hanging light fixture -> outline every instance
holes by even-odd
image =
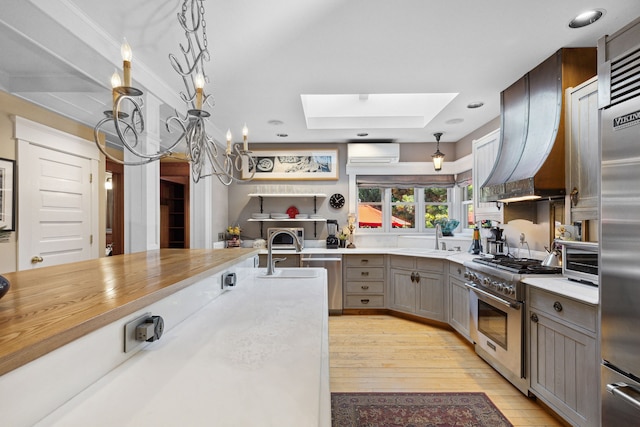
[[[183,80],[185,91],[180,93],[180,98],[185,102],[187,110],[183,115],[176,110],[174,114],[165,120],[167,132],[178,127],[180,134],[167,148],[151,153],[146,152],[139,147],[139,139],[144,131],[144,120],[142,112],[142,91],[131,85],[131,74],[132,50],[125,38],[122,48],[124,83],[116,70],[111,79],[113,100],[112,110],[104,112],[105,117],[94,127],[94,140],[101,152],[110,159],[122,165],[137,166],[170,157],[188,160],[191,166],[191,174],[193,181],[197,183],[202,177],[215,176],[226,186],[235,181],[250,181],[254,177],[256,169],[255,161],[248,147],[248,129],[245,124],[242,131],[244,144],[233,144],[230,130],[226,134],[227,145],[225,150],[220,149],[212,137],[207,134],[205,125],[210,113],[203,109],[203,105],[213,106],[212,96],[204,93],[204,86],[208,79],[204,69],[204,62],[210,60],[204,15],[204,0],[184,0],[178,16],[178,21],[185,33],[187,45],[179,45],[185,60],[181,63],[173,54],[169,54],[170,63]],[[121,160],[109,154],[100,142],[99,133],[108,122],[112,124],[124,150],[133,155],[133,160]],[[183,153],[178,153],[178,147],[182,142],[186,147]],[[250,172],[242,178],[243,168]]]
[[[443,160],[445,156],[439,149],[439,145],[440,139],[443,134],[443,133],[440,132],[432,134],[435,136],[437,144],[436,151],[432,156],[435,171],[440,171],[442,168],[443,164]]]

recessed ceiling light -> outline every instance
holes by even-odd
[[[364,133],[358,133],[357,136],[360,137],[365,137],[369,135],[370,134],[366,133],[362,132]]]
[[[478,101],[476,102],[468,103],[467,108],[472,109],[474,109],[482,107],[484,104],[484,102]]]
[[[450,125],[457,124],[464,122],[464,119],[460,118],[456,118],[448,120],[445,123]]]
[[[274,119],[270,120],[267,123],[274,126],[279,126],[283,124],[284,124],[284,122],[280,120]]]
[[[587,26],[597,21],[603,16],[605,11],[601,9],[593,9],[595,10],[590,10],[582,13],[577,16],[572,20],[568,24],[570,28],[579,28]]]
[[[276,136],[283,138],[289,137],[288,136],[288,134],[284,133],[277,133]]]

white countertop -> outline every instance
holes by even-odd
[[[348,255],[353,254],[384,254],[410,256],[433,258],[447,259],[460,264],[477,256],[461,251],[449,251],[421,248],[356,248],[352,249],[342,248],[337,249],[315,248],[304,248],[301,252],[297,252],[293,249],[289,250],[273,250],[273,256],[292,254],[306,255],[323,254],[323,255],[332,254]],[[264,255],[268,253],[266,249],[261,249],[259,253]]]
[[[583,302],[594,305],[599,305],[599,288],[597,287],[571,281],[566,278],[561,276],[547,277],[529,276],[522,280],[525,284],[552,292]]]
[[[248,278],[210,303],[82,392],[37,425],[148,426],[170,425],[261,426],[330,426],[330,398],[328,378],[328,335],[326,269],[316,269],[319,277],[299,279],[264,279],[256,277],[263,269],[252,269]]]

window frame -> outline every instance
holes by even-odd
[[[459,187],[455,186],[447,189],[447,203],[429,203],[425,201],[424,194],[424,189],[430,187],[412,187],[414,190],[415,224],[415,228],[393,228],[391,220],[393,203],[391,194],[392,188],[380,188],[381,192],[382,208],[382,227],[378,228],[364,228],[356,227],[357,233],[370,234],[435,234],[435,228],[427,228],[424,223],[423,216],[428,205],[447,205],[450,218],[456,216],[456,212],[463,213],[463,205],[461,204],[462,194],[461,189],[466,187]],[[456,230],[456,234],[469,234],[471,229],[465,230],[460,224]],[[356,212],[360,204],[359,197],[359,188],[356,183]],[[404,202],[396,202],[401,204]],[[462,225],[464,221],[460,221]]]

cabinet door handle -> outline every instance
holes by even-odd
[[[368,276],[369,274],[369,272],[367,271],[362,271],[361,274],[361,276]]]
[[[362,264],[366,264],[370,261],[367,259],[362,259],[361,262]]]
[[[416,283],[420,283],[420,275],[417,271],[415,274],[415,279]]]
[[[415,282],[416,278],[416,273],[414,272],[412,272],[410,277],[411,281],[411,282]]]
[[[539,320],[537,314],[533,313],[532,313],[530,317],[530,320],[535,323],[537,323]]]
[[[457,271],[458,275],[462,274],[461,268],[457,268]]]
[[[555,303],[554,301],[553,307],[555,311],[560,312],[563,310],[562,304],[560,302],[556,301]]]
[[[361,303],[364,304],[368,304],[370,300],[368,299],[361,299]]]
[[[370,287],[366,285],[362,285],[361,288],[361,289],[366,290],[370,289],[368,288]]]
[[[43,262],[43,258],[39,256],[34,256],[33,258],[32,256],[31,263],[34,264]]]

